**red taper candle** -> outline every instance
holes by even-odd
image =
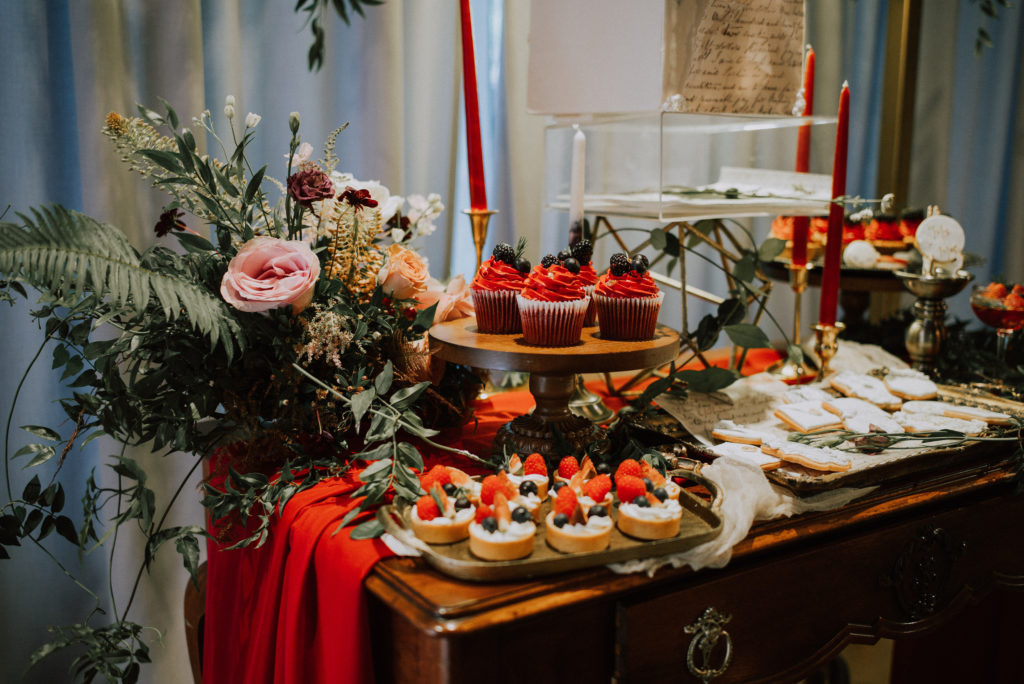
[[[483,167],[478,100],[470,4],[470,0],[460,0],[464,96],[467,142],[468,165],[471,209],[487,209],[486,187]]]
[[[799,267],[806,267],[810,219],[805,216],[794,217],[793,233],[792,264]],[[815,64],[815,54],[813,48],[808,45],[803,74],[803,91],[804,105],[803,116],[810,116],[813,112],[814,78]],[[809,170],[809,149],[811,128],[809,124],[804,124],[799,127],[798,136],[795,170],[806,174]]]
[[[832,184],[832,201],[830,207],[819,313],[819,325],[835,325],[836,317],[841,259],[844,210],[844,205],[834,201],[846,193],[850,97],[848,83],[844,82],[840,96]]]

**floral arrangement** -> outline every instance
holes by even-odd
[[[432,233],[443,206],[439,195],[397,197],[376,181],[365,182],[337,170],[334,130],[316,161],[313,146],[301,140],[299,114],[291,114],[284,183],[251,166],[246,153],[261,117],[236,117],[234,98],[228,98],[224,110],[232,128],[230,142],[217,135],[208,110],[183,127],[170,105],[161,114],[141,106],[137,118],[110,113],[103,129],[129,166],[172,196],[155,226],[156,235],[176,238],[176,250],[159,244],[140,253],[112,226],[59,206],[34,209],[0,225],[0,298],[28,297],[27,284],[40,294],[32,315],[44,331],[36,360],[47,350],[70,390],[60,403],[70,422],[64,433],[46,426],[25,426],[38,441],[6,456],[39,471],[18,498],[12,494],[0,510],[0,558],[10,558],[16,546],[49,544],[60,537],[84,552],[105,542],[103,522],[138,524],[148,539],[141,577],[158,548],[172,541],[195,578],[202,527],[168,527],[141,465],[124,450],[107,458],[120,483],[114,490],[88,478],[80,525],[65,514],[61,469],[70,450],[102,435],[161,454],[192,454],[194,473],[205,455],[224,456],[223,486],[207,487],[204,504],[236,547],[264,542],[271,518],[297,492],[364,462],[374,462],[361,473],[360,504],[342,523],[348,524],[389,495],[413,500],[422,493],[415,472],[424,466],[416,444],[454,451],[433,441],[436,426],[460,422],[479,383],[466,367],[430,363],[422,334],[434,322],[473,313],[468,289],[461,275],[445,286],[432,278],[413,241]],[[83,623],[55,629],[55,639],[32,655],[32,662],[71,644],[80,648],[73,667],[78,678],[133,681],[148,658],[141,627],[127,619],[132,601],[105,617],[97,606]],[[379,535],[379,524],[371,518],[353,528],[353,538]],[[201,152],[196,136],[221,149],[222,159]],[[210,226],[208,233],[188,226],[195,219]]]

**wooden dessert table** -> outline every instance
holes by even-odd
[[[893,682],[940,681],[1023,682],[1024,592],[992,591],[1024,588],[1024,546],[1019,541],[1024,519],[1024,498],[1017,494],[1017,462],[1008,447],[1006,457],[877,491],[836,511],[810,514],[758,524],[736,548],[730,564],[718,570],[660,569],[652,579],[643,574],[617,575],[602,567],[522,582],[475,584],[446,578],[415,558],[390,558],[379,563],[366,579],[377,682],[684,682],[708,681],[719,682],[795,682],[831,659],[848,643],[873,643],[883,637],[898,639],[893,662]]]

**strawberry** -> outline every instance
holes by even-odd
[[[578,460],[573,456],[565,456],[560,462],[558,468],[558,475],[565,479],[569,479],[580,470]]]
[[[624,475],[634,476],[632,477],[642,477],[642,472],[640,464],[635,459],[627,458],[620,463],[615,473],[615,478],[616,482]]]
[[[665,479],[658,470],[644,460],[640,465],[641,467],[641,477],[650,479],[655,487],[662,486],[665,484]]]
[[[548,474],[546,463],[543,457],[540,453],[534,453],[529,455],[524,463],[524,475],[537,474],[547,476]]]
[[[1017,284],[1012,287],[1011,293],[1023,297],[1024,297],[1024,285],[1020,284]]]
[[[583,485],[583,493],[597,503],[602,502],[611,490],[612,486],[612,482],[610,476],[606,474],[602,474],[594,477]]]
[[[1004,298],[1007,294],[1006,286],[1001,283],[991,282],[985,289],[982,294],[986,297],[998,299]]]
[[[1008,309],[1020,310],[1024,309],[1024,297],[1017,294],[1012,293],[1007,295],[1003,302],[1005,308]]]
[[[451,483],[451,477],[446,466],[438,464],[429,470],[424,477],[431,477],[436,484],[442,487],[447,484]]]
[[[493,511],[488,505],[481,503],[476,509],[475,518],[475,522],[479,524],[486,518],[493,516]]]
[[[644,496],[646,493],[646,487],[643,481],[638,477],[631,475],[624,475],[616,479],[618,497],[621,503],[629,503],[639,496]]]
[[[416,503],[417,514],[421,520],[426,521],[432,520],[440,516],[440,511],[434,498],[428,495],[419,498]]]
[[[481,486],[480,499],[484,504],[491,505],[494,501],[495,494],[500,492],[504,494],[507,500],[515,497],[515,487],[508,478],[506,474],[502,471],[499,475],[491,475],[484,478]]]
[[[571,517],[577,505],[577,498],[575,493],[571,487],[562,487],[559,491],[553,504],[553,509],[556,514],[563,513]]]

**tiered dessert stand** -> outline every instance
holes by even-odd
[[[475,317],[469,317],[434,325],[429,332],[431,353],[446,361],[483,368],[530,373],[529,387],[537,405],[532,414],[519,415],[499,430],[494,445],[495,452],[509,451],[523,455],[538,452],[549,458],[561,455],[557,445],[563,440],[572,448],[582,449],[601,436],[601,430],[590,421],[570,412],[568,404],[574,389],[574,375],[578,373],[625,371],[658,367],[675,359],[679,351],[679,334],[667,327],[658,325],[652,340],[641,341],[617,341],[601,339],[598,327],[584,328],[580,343],[567,347],[543,347],[527,345],[521,334],[487,334],[478,332]]]

